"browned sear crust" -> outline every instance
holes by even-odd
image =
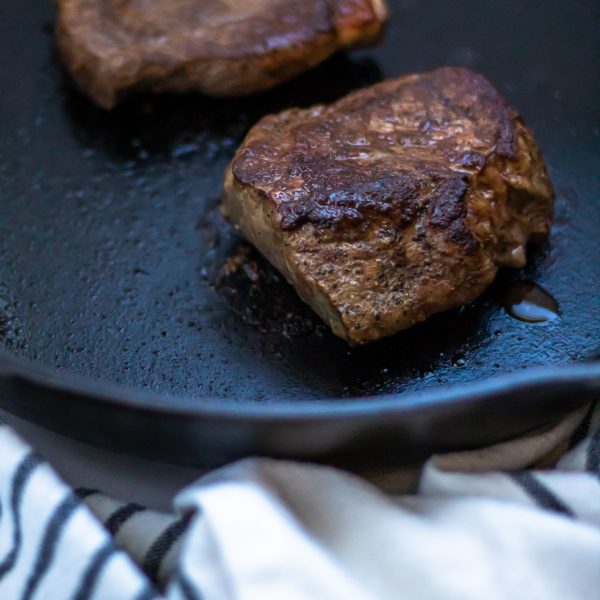
[[[249,133],[226,173],[223,195],[223,213],[286,277],[298,292],[331,327],[334,332],[352,343],[364,343],[395,333],[448,308],[474,300],[490,284],[500,266],[524,267],[526,243],[543,240],[550,231],[553,208],[553,191],[540,151],[529,128],[483,76],[466,69],[449,67],[384,82],[353,93],[330,105],[291,110],[263,118]]]
[[[258,92],[283,82],[316,65],[337,50],[375,42],[379,37],[388,14],[384,0],[57,0],[58,8],[56,38],[63,61],[80,87],[101,106],[110,108],[132,91],[141,90],[182,92],[193,90],[220,96],[234,96]]]

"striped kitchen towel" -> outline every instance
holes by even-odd
[[[7,426],[0,426],[0,600],[129,599],[359,599],[573,599],[598,597],[600,586],[600,409],[592,406],[576,412],[549,429],[485,449],[433,457],[418,474],[402,470],[352,475],[327,467],[256,458],[242,461],[204,476],[177,496],[173,514],[156,513],[136,504],[124,504],[90,489],[72,489]]]

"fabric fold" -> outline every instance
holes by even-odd
[[[177,600],[353,599],[360,600],[414,599],[501,600],[526,597],[530,600],[589,599],[600,589],[600,413],[597,406],[579,410],[555,424],[518,439],[480,450],[434,456],[419,471],[401,469],[364,478],[329,467],[260,458],[246,459],[205,475],[177,495],[173,514],[159,513],[134,503],[124,503],[89,489],[72,489],[7,426],[0,426],[0,598],[23,598],[139,600],[145,598]],[[535,464],[554,468],[526,468]]]

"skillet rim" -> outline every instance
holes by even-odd
[[[18,357],[4,349],[0,349],[0,380],[17,379],[49,391],[82,397],[87,401],[103,405],[108,408],[137,411],[179,417],[215,419],[233,422],[266,423],[316,421],[328,421],[340,418],[358,420],[369,417],[408,414],[435,411],[451,405],[457,411],[468,406],[493,403],[501,397],[522,395],[529,390],[535,390],[534,398],[538,398],[544,390],[552,391],[561,386],[561,393],[581,391],[600,394],[600,361],[594,360],[569,364],[532,367],[519,371],[485,378],[464,384],[446,385],[432,390],[351,398],[328,398],[316,401],[278,399],[276,403],[268,402],[224,402],[216,396],[189,397],[139,390],[127,385],[109,382],[90,376],[80,375],[68,370],[62,371],[45,366],[39,362]],[[565,403],[565,407],[584,403],[575,399]]]

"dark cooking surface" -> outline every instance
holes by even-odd
[[[177,395],[213,395],[229,400],[264,400],[275,397],[311,399],[427,389],[443,384],[461,383],[537,364],[559,364],[592,357],[600,352],[600,121],[600,43],[597,7],[593,1],[503,2],[391,1],[395,13],[383,47],[337,58],[291,84],[251,100],[223,101],[194,96],[134,98],[111,113],[102,112],[73,90],[56,61],[51,34],[53,15],[51,3],[1,1],[0,15],[0,340],[14,353],[62,369]],[[444,64],[464,64],[486,74],[533,128],[542,147],[557,191],[557,211],[551,242],[534,253],[531,266],[520,272],[503,273],[488,294],[471,306],[433,318],[428,323],[366,348],[352,350],[326,330],[280,278],[253,254],[247,256],[238,239],[220,219],[216,206],[224,168],[247,129],[262,115],[290,106],[331,100],[359,86],[402,73],[428,69]],[[537,281],[559,301],[562,319],[534,326],[509,317],[499,305],[508,282],[518,279]],[[221,270],[228,258],[241,253],[242,259],[228,261],[230,273]]]

